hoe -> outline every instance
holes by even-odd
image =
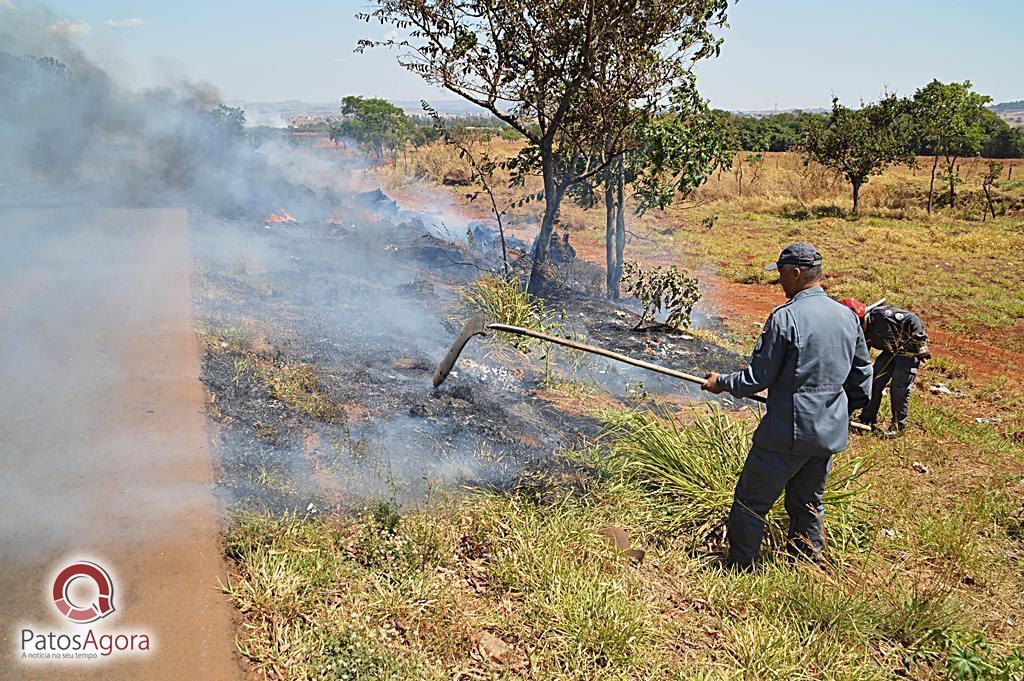
[[[473,337],[495,331],[533,338],[558,345],[601,356],[630,365],[697,384],[704,384],[704,378],[637,359],[599,347],[589,345],[516,326],[498,323],[487,323],[484,317],[480,315],[473,318],[465,326],[433,374],[433,384],[435,388],[441,385],[448,377],[467,342]],[[753,395],[747,399],[762,403],[766,403],[766,398],[760,395]],[[850,426],[856,429],[870,431],[869,427],[851,421]],[[868,307],[872,309],[884,303],[884,298]]]

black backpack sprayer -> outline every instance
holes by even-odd
[[[433,387],[438,387],[445,381],[453,369],[463,349],[470,339],[479,335],[484,336],[493,331],[528,337],[577,350],[601,356],[633,366],[700,385],[704,383],[704,378],[637,359],[602,348],[512,325],[497,323],[488,323],[481,314],[473,318],[465,326],[433,373]],[[860,430],[871,431],[870,427],[850,421],[850,427]],[[746,398],[761,403],[766,403],[766,398],[760,395],[754,395]],[[885,302],[884,298],[869,306],[868,310],[875,308]]]

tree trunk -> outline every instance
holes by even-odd
[[[617,186],[616,237],[615,241],[616,257],[616,264],[614,280],[614,299],[618,300],[620,293],[620,286],[624,261],[625,229],[624,184],[624,161],[620,154],[617,169]]]
[[[927,210],[928,214],[931,214],[934,200],[934,192],[935,176],[939,159],[936,154],[933,161],[933,166],[931,172],[931,176],[929,190]]]
[[[983,189],[986,200],[986,207],[983,211],[983,222],[985,222],[989,211],[990,211],[993,219],[996,217],[991,195],[989,186],[987,183],[983,183]]]
[[[852,182],[853,196],[853,206],[852,217],[855,219],[859,217],[859,195],[861,187],[861,182]]]
[[[950,208],[955,208],[955,183],[956,175],[954,174],[954,170],[956,161],[956,157],[953,157],[952,161],[947,160],[949,180],[949,204]]]
[[[547,265],[548,253],[552,231],[564,190],[556,185],[553,153],[549,146],[546,151],[542,144],[542,169],[544,185],[545,210],[541,226],[534,249],[533,260],[527,291],[533,295],[538,295],[542,287],[542,282]]]
[[[509,275],[509,268],[507,248],[507,243],[502,222],[501,213],[496,213],[496,221],[501,242],[503,269],[504,275],[507,279]]]
[[[614,246],[615,198],[612,169],[610,164],[604,171],[606,220],[606,289],[609,299],[614,298],[617,288],[614,278],[617,264]]]

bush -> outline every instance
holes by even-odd
[[[623,267],[622,281],[627,292],[639,299],[643,308],[640,320],[634,330],[639,330],[649,318],[652,322],[656,320],[656,314],[663,309],[667,311],[668,315],[664,323],[674,328],[688,328],[691,321],[690,317],[692,309],[701,296],[697,280],[675,266],[663,267],[657,266],[643,271],[636,261],[627,261]]]
[[[564,316],[547,307],[542,299],[536,297],[523,290],[517,278],[510,276],[491,275],[483,277],[457,289],[458,299],[454,310],[457,316],[472,316],[483,313],[488,322],[517,326],[552,335],[562,335],[565,329]],[[493,336],[523,352],[527,352],[543,342],[535,339],[507,334],[493,334]]]

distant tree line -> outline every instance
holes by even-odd
[[[1020,156],[1023,149],[1021,131],[1011,129],[986,107],[990,98],[975,92],[970,81],[947,83],[933,80],[908,99],[886,94],[879,102],[863,104],[857,109],[848,108],[834,99],[831,115],[809,120],[799,149],[804,153],[805,163],[815,162],[831,169],[849,181],[853,194],[853,215],[858,214],[860,189],[869,179],[895,164],[916,164],[918,155],[932,156],[927,208],[930,214],[936,204],[936,179],[941,180],[945,187],[944,204],[952,208],[956,206],[958,184],[962,182],[959,173],[958,159],[985,155],[995,157]],[[990,165],[991,182],[984,188],[991,209],[991,184],[995,182],[1001,164],[994,160]]]
[[[808,129],[814,125],[826,122],[830,114],[820,114],[797,111],[779,113],[761,117],[738,114],[716,109],[715,115],[719,117],[725,127],[729,148],[739,151],[758,152],[798,151],[804,143]],[[977,155],[989,158],[1024,158],[1024,128],[1014,128],[996,114],[994,109],[980,108],[978,112],[980,133]],[[924,139],[908,140],[909,151],[920,156],[933,156],[934,148]]]
[[[409,115],[404,110],[384,99],[355,96],[345,96],[340,107],[340,117],[325,122],[331,140],[337,144],[345,140],[353,141],[378,161],[382,161],[387,156],[396,154],[411,144],[416,148],[439,140],[441,135],[431,115]],[[495,135],[510,139],[520,138],[520,134],[495,117],[487,115],[450,117],[461,130],[487,140]],[[318,126],[294,129],[313,130]]]
[[[812,120],[822,120],[824,115],[802,112],[786,112],[760,117],[738,114],[722,110],[715,110],[715,115],[719,117],[726,132],[728,146],[732,149],[753,152],[778,152],[796,150],[802,143],[808,126]]]

